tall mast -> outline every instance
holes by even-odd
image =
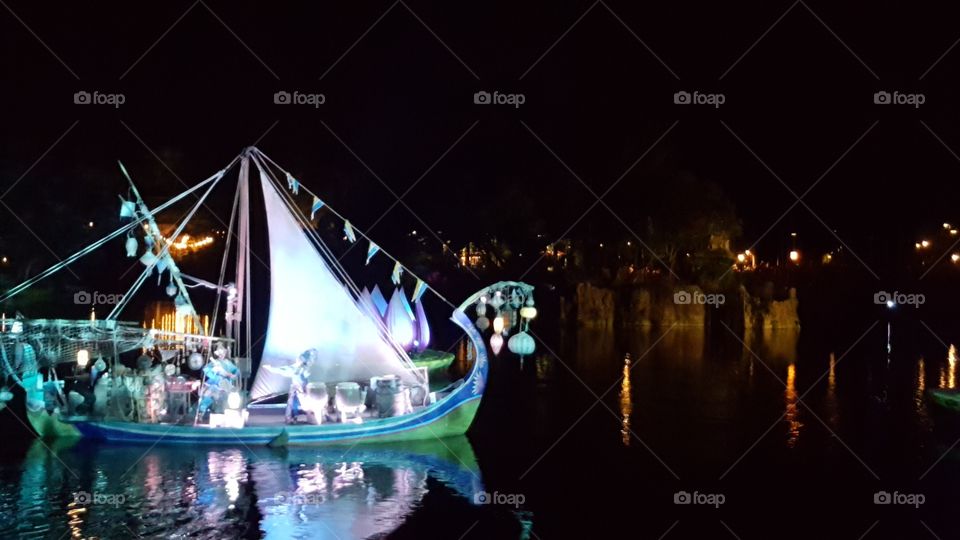
[[[227,308],[228,336],[236,340],[237,355],[252,359],[251,342],[251,293],[249,265],[250,257],[249,239],[250,235],[249,210],[249,148],[243,155],[241,160],[238,191],[239,196],[238,213],[238,227],[237,238],[238,244],[236,274],[236,293],[233,299],[228,298]],[[245,346],[244,351],[240,350],[241,323],[246,318]]]

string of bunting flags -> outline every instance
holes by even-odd
[[[358,233],[368,241],[368,246],[365,263],[367,266],[376,254],[382,253],[395,263],[391,274],[391,281],[396,285],[400,285],[402,273],[405,271],[417,280],[410,298],[411,303],[417,303],[428,289],[430,290],[446,303],[454,307],[457,307],[404,266],[394,257],[383,251],[381,247],[360,231],[354,228],[350,221],[346,219],[304,186],[288,172],[284,171],[288,188],[293,195],[299,195],[301,188],[312,197],[310,216],[311,221],[316,219],[316,213],[325,208],[338,218],[343,220],[343,231],[345,239],[351,243],[356,243]]]

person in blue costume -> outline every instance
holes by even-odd
[[[240,375],[239,370],[233,362],[226,358],[227,350],[221,344],[214,349],[214,354],[203,368],[204,378],[204,383],[200,393],[199,413],[201,417],[212,408],[218,409],[226,396],[236,389],[236,385]]]
[[[309,380],[311,368],[318,354],[317,349],[310,349],[300,354],[293,364],[289,366],[276,367],[268,365],[263,366],[267,371],[287,377],[291,379],[285,416],[286,423],[291,424],[296,423],[296,417],[302,412],[301,407],[302,397],[306,395],[307,384]]]

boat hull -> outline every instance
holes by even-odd
[[[956,414],[960,414],[960,392],[952,390],[928,390],[927,395],[930,401],[936,405],[944,411]]]
[[[450,437],[464,434],[472,422],[479,404],[479,397],[461,403],[455,408],[441,415],[427,414],[433,418],[423,418],[416,414],[388,419],[381,419],[355,424],[249,426],[236,429],[220,427],[212,428],[205,426],[150,424],[126,422],[102,422],[78,420],[70,422],[83,437],[116,442],[156,444],[220,445],[239,443],[252,446],[268,445],[283,437],[285,446],[350,444],[355,443],[384,443]],[[424,411],[431,414],[438,411]]]
[[[479,407],[489,370],[489,364],[480,334],[461,310],[455,310],[452,320],[466,331],[477,350],[477,358],[469,374],[461,385],[437,402],[411,414],[388,418],[367,420],[361,423],[337,423],[317,425],[261,425],[236,428],[167,424],[156,424],[116,421],[101,421],[83,418],[60,419],[56,414],[49,414],[42,410],[29,415],[31,423],[40,435],[47,438],[83,437],[114,442],[156,444],[222,445],[242,443],[249,446],[278,444],[287,446],[401,442],[463,435],[471,425]]]

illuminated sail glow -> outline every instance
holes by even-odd
[[[407,351],[412,350],[416,334],[413,315],[402,289],[396,288],[389,303],[386,311],[385,322],[388,330],[395,341]]]
[[[406,383],[417,384],[416,377],[409,368],[410,362],[393,347],[363,306],[334,275],[327,263],[308,238],[272,183],[261,174],[268,226],[271,289],[268,327],[260,366],[284,366],[292,364],[301,353],[312,348],[317,350],[319,355],[311,370],[311,380],[317,382],[369,381],[370,377],[391,374],[397,375]],[[289,378],[259,368],[251,390],[252,400],[286,392],[289,386]]]
[[[421,300],[417,300],[415,304],[416,333],[415,346],[417,352],[422,352],[428,348],[431,338],[431,333],[425,312]]]

